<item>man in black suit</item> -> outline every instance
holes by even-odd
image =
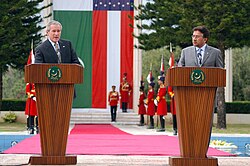
[[[79,60],[74,50],[70,41],[60,39],[62,28],[62,26],[60,22],[53,20],[51,21],[50,21],[46,27],[47,39],[47,40],[40,44],[35,50],[35,63],[75,63],[80,64]]]

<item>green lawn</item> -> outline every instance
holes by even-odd
[[[227,129],[217,129],[216,126],[216,124],[214,124],[215,127],[213,127],[212,132],[213,133],[229,134],[250,134],[250,124],[245,125],[241,124],[229,124],[227,125]],[[171,131],[172,133],[172,125],[168,125],[166,126],[167,130],[167,131]]]
[[[213,127],[212,133],[217,133],[232,134],[250,134],[250,125],[242,124],[237,124],[231,125],[233,124],[228,124],[227,127],[227,129],[218,129],[215,127]]]
[[[0,132],[10,132],[25,131],[26,129],[26,124],[17,122],[15,123],[10,123],[0,122]]]

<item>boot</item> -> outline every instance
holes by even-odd
[[[29,129],[30,133],[30,134],[34,134],[35,129],[34,128],[34,116],[30,116],[29,123],[30,121],[30,131]]]
[[[27,130],[31,129],[30,128],[30,124],[29,120],[30,120],[29,116],[27,116],[27,123],[26,121],[27,125]]]
[[[35,120],[36,124],[35,128],[36,134],[39,134],[39,128],[38,121],[38,117],[36,115]]]
[[[157,129],[157,132],[164,132],[165,130],[165,121],[163,117],[164,116],[160,116],[160,119],[161,127],[158,131]]]
[[[174,129],[173,131],[173,135],[177,135],[177,129]]]
[[[147,129],[154,129],[154,121],[153,116],[150,116],[150,124]]]
[[[144,126],[144,115],[140,115],[140,122],[138,126]]]

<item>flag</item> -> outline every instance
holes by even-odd
[[[147,77],[148,84],[149,83],[150,83],[152,79],[152,64],[150,64],[150,68],[149,73]]]
[[[152,70],[150,70],[148,75],[147,78],[148,83],[150,83],[152,78]]]
[[[176,65],[175,64],[174,54],[172,50],[172,46],[170,42],[170,52],[169,65],[170,67],[168,68],[172,68]],[[168,86],[168,93],[170,96],[172,100],[173,100],[174,93],[173,90],[172,86]],[[173,101],[171,103],[171,111],[173,114],[174,110],[173,112],[174,106],[173,108],[172,103]]]
[[[122,80],[122,74],[126,72],[128,81],[133,87],[133,35],[132,37],[133,29],[133,22],[134,10],[133,6],[134,0],[76,0],[72,1],[64,0],[53,0],[53,9],[54,19],[62,23],[63,28],[62,31],[62,37],[71,41],[78,55],[83,61],[85,65],[84,74],[84,83],[76,86],[77,96],[73,104],[73,108],[108,108],[107,97],[112,85],[119,87],[120,83]],[[129,108],[132,108],[132,97],[129,103]]]
[[[164,59],[163,54],[161,60],[160,74],[163,75],[164,75],[165,70],[164,69]]]
[[[169,64],[170,68],[173,68],[175,66],[174,53],[172,52],[170,53]]]
[[[31,46],[31,50],[27,61],[27,65],[30,64],[34,64],[35,60],[34,54],[33,51],[33,41],[32,39]]]
[[[170,53],[169,64],[170,68],[172,68],[176,65],[175,64],[174,54],[172,50],[172,45],[170,42]]]

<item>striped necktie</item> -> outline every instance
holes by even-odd
[[[198,63],[201,68],[202,62],[202,54],[201,53],[202,49],[199,48],[197,52],[198,62]]]
[[[55,43],[55,50],[58,57],[58,63],[61,63],[61,57],[60,50],[58,44],[59,43]]]

